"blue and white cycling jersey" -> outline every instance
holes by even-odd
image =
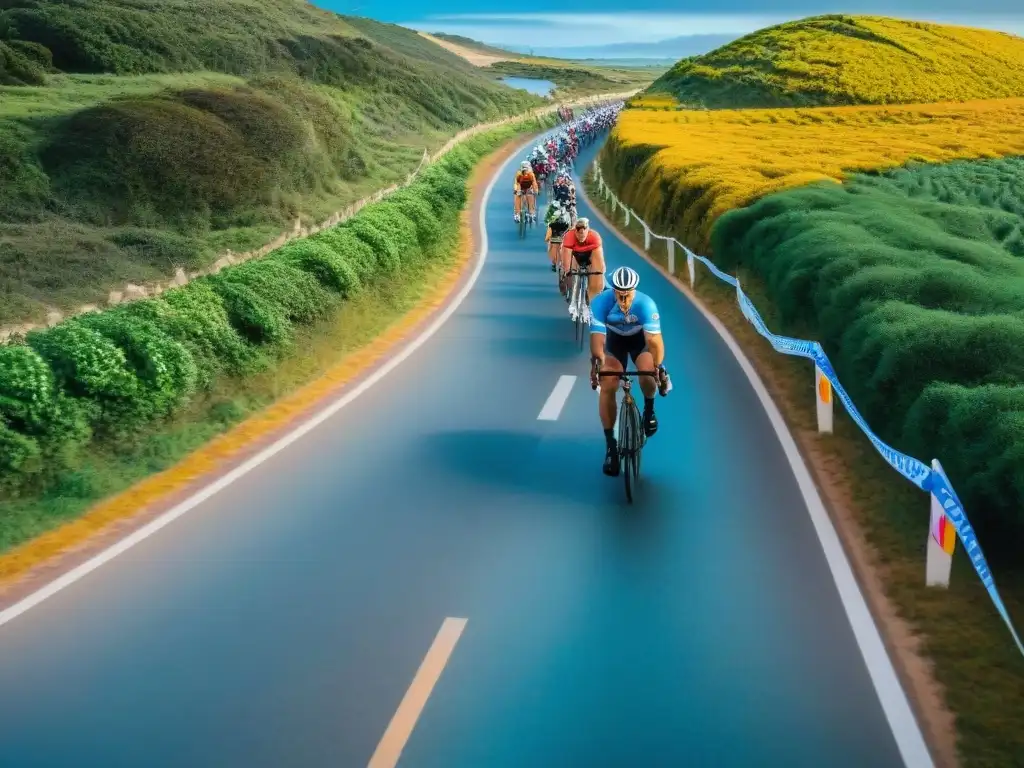
[[[595,297],[591,305],[591,333],[605,334],[609,331],[624,336],[630,336],[645,331],[649,333],[661,333],[660,316],[654,300],[646,294],[637,291],[627,314],[623,313],[616,300],[614,289],[608,289]]]

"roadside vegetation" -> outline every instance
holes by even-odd
[[[1024,623],[1024,419],[1024,128],[1024,39],[1000,33],[878,18],[829,16],[812,18],[762,30],[701,57],[684,60],[642,94],[631,99],[600,159],[604,175],[621,199],[661,233],[669,233],[737,276],[773,331],[821,342],[858,407],[881,438],[925,462],[938,457],[965,505],[1012,617]],[[834,436],[816,435],[807,364],[778,356],[741,317],[733,293],[709,277],[698,278],[698,293],[742,340],[773,384],[774,392],[830,493],[839,493],[837,516],[852,515],[870,548],[874,574],[934,666],[941,698],[955,714],[959,761],[966,766],[1024,765],[1024,665],[961,546],[957,546],[952,586],[948,591],[924,588],[924,546],[928,500],[881,461],[849,419],[840,414]]]
[[[473,124],[524,112],[544,100],[501,85],[459,57],[402,27],[328,13],[298,0],[269,0],[259,3],[230,0],[99,0],[72,4],[48,0],[8,0],[0,14],[0,324],[43,320],[49,308],[67,309],[104,300],[111,289],[171,277],[176,267],[193,270],[210,265],[223,250],[246,251],[266,244],[295,224],[319,221],[378,188],[403,178],[418,166],[424,150],[438,149],[456,132]]]
[[[922,700],[940,700],[954,715],[952,734],[940,712],[937,742],[957,754],[963,768],[993,768],[1024,764],[1024,664],[961,545],[957,545],[949,589],[937,589],[924,586],[924,547],[928,516],[928,497],[892,470],[838,403],[832,436],[817,433],[815,403],[810,385],[812,370],[809,361],[777,354],[738,310],[734,291],[697,264],[696,295],[733,334],[757,368],[820,484],[854,559],[869,568],[862,581],[884,593],[900,616],[900,626],[883,622],[892,643],[914,670],[907,682]],[[1024,571],[1020,570],[1019,550],[988,533],[979,534],[1010,614],[1020,623],[1024,615]],[[812,327],[795,320],[785,320],[773,292],[753,267],[740,262],[729,266],[771,330],[809,339],[817,337]],[[643,232],[634,219],[628,228],[590,184],[588,190],[591,202],[606,213],[636,246],[643,248]],[[927,448],[918,456],[925,461],[938,454],[948,470],[944,452]],[[666,266],[665,249],[655,244],[650,257]],[[840,377],[861,408],[851,377],[840,372]],[[686,266],[677,253],[677,277],[687,282]],[[968,513],[974,523],[978,509],[968,504]],[[939,687],[931,688],[926,676],[934,677]],[[873,429],[882,426],[869,416]],[[959,493],[964,485],[953,477]],[[936,369],[933,361],[924,371]]]
[[[824,15],[765,28],[701,56],[683,59],[655,82],[651,89],[670,93],[686,104],[711,108],[739,108],[958,101],[1024,96],[1024,39],[1002,32],[870,16]]]
[[[703,253],[708,248],[712,226],[723,213],[751,203],[766,194],[819,181],[840,182],[848,172],[892,169],[910,162],[941,162],[963,158],[988,158],[1024,154],[1024,98],[922,105],[750,110],[663,110],[651,105],[663,104],[655,94],[641,103],[649,106],[627,109],[622,113],[604,156],[603,169],[620,194],[646,220]]]
[[[368,341],[422,296],[425,285],[440,278],[453,263],[469,176],[477,161],[517,134],[540,127],[536,120],[475,136],[426,169],[411,186],[365,208],[344,224],[282,247],[265,258],[232,267],[161,295],[70,319],[50,329],[30,332],[22,342],[0,346],[0,551],[5,551],[80,514],[91,504],[168,465],[283,394],[282,380],[294,387],[321,372],[308,359],[312,349],[330,366],[357,343]]]

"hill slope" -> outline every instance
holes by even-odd
[[[821,105],[918,103],[1024,96],[1024,39],[1001,32],[867,16],[826,15],[791,22],[760,30],[702,56],[683,60],[651,85],[651,91],[671,93],[683,102],[714,108],[773,107]]]
[[[44,318],[47,309],[97,301],[125,283],[167,279],[177,266],[192,270],[209,264],[220,249],[248,250],[270,241],[297,219],[320,220],[370,191],[405,176],[419,163],[424,148],[437,148],[462,127],[524,111],[542,100],[504,86],[462,59],[402,27],[328,13],[296,0],[0,0],[0,324]]]

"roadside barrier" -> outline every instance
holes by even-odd
[[[673,237],[654,233],[646,222],[620,200],[605,181],[600,167],[595,160],[592,174],[599,191],[617,213],[621,212],[627,228],[634,219],[644,230],[644,251],[650,251],[652,240],[665,241],[667,252],[667,270],[675,277],[676,247],[680,248],[685,257],[690,287],[694,289],[696,278],[695,263],[700,262],[717,278],[735,288],[737,301],[743,315],[778,353],[810,359],[815,363],[814,384],[819,432],[832,433],[834,393],[844,405],[849,415],[868,438],[876,450],[891,467],[920,489],[930,494],[931,502],[926,561],[926,586],[948,587],[955,544],[954,530],[959,538],[994,605],[1023,656],[1024,647],[998,591],[991,571],[963,506],[938,460],[933,458],[930,466],[889,446],[874,434],[839,381],[830,361],[819,343],[774,334],[768,328],[736,278],[720,270],[706,257],[696,254]]]

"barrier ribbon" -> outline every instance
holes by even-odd
[[[904,477],[923,491],[933,494],[956,529],[958,537],[998,613],[1006,625],[1019,651],[1024,655],[1024,647],[998,591],[991,571],[964,508],[947,477],[940,471],[936,471],[921,461],[894,449],[875,435],[841,384],[830,361],[819,343],[774,334],[768,328],[752,303],[742,290],[738,279],[722,271],[708,259],[693,252],[673,237],[654,234],[655,237],[674,243],[684,250],[688,258],[700,261],[719,279],[736,288],[738,304],[743,315],[778,353],[812,359],[829,382],[850,415],[885,461]],[[595,174],[601,187],[606,189],[611,201],[628,212],[649,231],[648,225],[618,199],[604,180],[599,167],[595,165]]]
[[[718,278],[736,288],[738,304],[744,316],[778,353],[812,359],[826,378],[854,421],[889,465],[920,489],[934,495],[953,524],[961,543],[996,609],[1010,633],[1019,651],[1024,655],[1024,646],[1015,628],[996,586],[994,578],[963,506],[949,481],[942,472],[936,471],[921,461],[891,447],[875,435],[841,384],[829,359],[819,343],[778,335],[770,331],[753,304],[743,291],[738,280],[717,268],[710,260],[691,251],[676,240],[687,256],[701,262]]]

